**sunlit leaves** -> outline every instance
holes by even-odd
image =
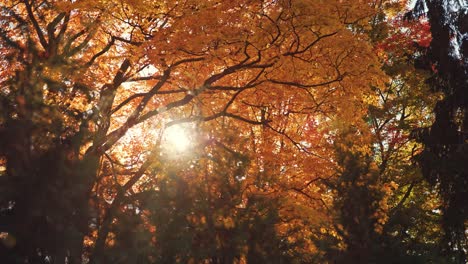
[[[343,226],[335,225],[337,211],[332,211],[342,192],[351,201],[353,191],[360,194],[372,190],[363,201],[371,211],[358,217],[369,217],[372,223],[366,226],[379,234],[388,219],[388,200],[396,188],[387,181],[382,183],[375,179],[377,156],[372,144],[374,138],[368,122],[369,104],[383,117],[394,108],[381,106],[376,91],[384,91],[389,78],[380,69],[380,62],[367,32],[375,10],[372,1],[176,1],[65,1],[5,3],[5,19],[13,25],[2,31],[1,52],[11,69],[0,75],[8,113],[2,115],[1,123],[21,121],[28,125],[27,134],[12,138],[6,163],[9,170],[23,177],[50,177],[35,172],[31,164],[38,164],[46,154],[65,157],[57,160],[57,167],[66,168],[53,173],[52,188],[37,188],[38,196],[53,197],[64,195],[63,203],[70,203],[71,212],[66,211],[62,217],[73,220],[71,226],[79,225],[82,237],[86,235],[85,254],[93,262],[134,261],[138,256],[144,262],[205,261],[216,258],[221,262],[237,261],[267,262],[271,251],[285,261],[295,259],[310,262],[322,253],[313,240],[323,235],[338,240],[337,247],[343,248]],[[360,168],[348,168],[337,159],[336,148],[345,141],[351,142],[344,151],[358,156]],[[401,145],[406,138],[393,127],[386,127],[380,133],[393,145]],[[352,169],[362,172],[357,183],[334,184],[347,181],[343,173]],[[81,258],[81,247],[72,249],[75,259]],[[349,129],[353,131],[346,140],[339,137]],[[21,131],[7,124],[11,135]],[[46,224],[44,230],[54,225]]]

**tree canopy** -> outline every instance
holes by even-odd
[[[7,263],[439,263],[465,263],[467,252],[467,149],[468,117],[467,8],[465,1],[415,1],[414,8],[404,1],[374,0],[183,1],[123,0],[117,1],[5,0],[0,5],[0,261]]]

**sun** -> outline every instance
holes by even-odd
[[[192,145],[192,135],[190,127],[179,125],[173,125],[168,127],[164,130],[163,137],[163,143],[166,149],[172,153],[176,154],[180,154],[188,151]]]

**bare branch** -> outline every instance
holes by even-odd
[[[108,43],[102,50],[95,54],[93,56],[85,65],[87,67],[91,66],[97,58],[101,56],[107,52],[109,51],[109,50],[115,42],[115,38],[113,37],[111,37],[111,39]]]
[[[283,136],[287,139],[297,148],[301,151],[319,158],[323,160],[328,161],[327,159],[317,154],[312,152],[305,147],[299,142],[298,142],[295,140],[293,138],[283,131],[279,131],[278,129],[272,127],[271,125],[267,124],[266,126],[273,131]]]
[[[273,79],[269,79],[269,81],[275,84],[279,84],[297,87],[300,88],[311,88],[329,85],[334,83],[342,81],[345,75],[343,74],[341,75],[336,77],[335,79],[328,81],[320,83],[312,84],[302,84],[297,82],[285,81],[277,80]]]
[[[302,49],[299,49],[299,44],[295,51],[290,51],[283,54],[284,56],[288,56],[301,54],[307,51],[315,45],[320,41],[326,38],[336,35],[338,32],[338,31],[322,35],[317,37],[317,39],[316,39]]]
[[[40,42],[45,51],[46,49],[47,51],[48,44],[45,38],[40,26],[33,13],[31,3],[30,5],[29,0],[24,0],[23,3],[25,4],[27,13],[28,13],[28,17],[29,17],[38,36]]]

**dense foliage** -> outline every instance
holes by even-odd
[[[467,253],[467,196],[468,70],[468,9],[465,1],[416,1],[414,9],[408,10],[408,2],[388,0],[356,0],[201,1],[123,0],[119,1],[3,0],[0,5],[0,263],[466,263]]]

